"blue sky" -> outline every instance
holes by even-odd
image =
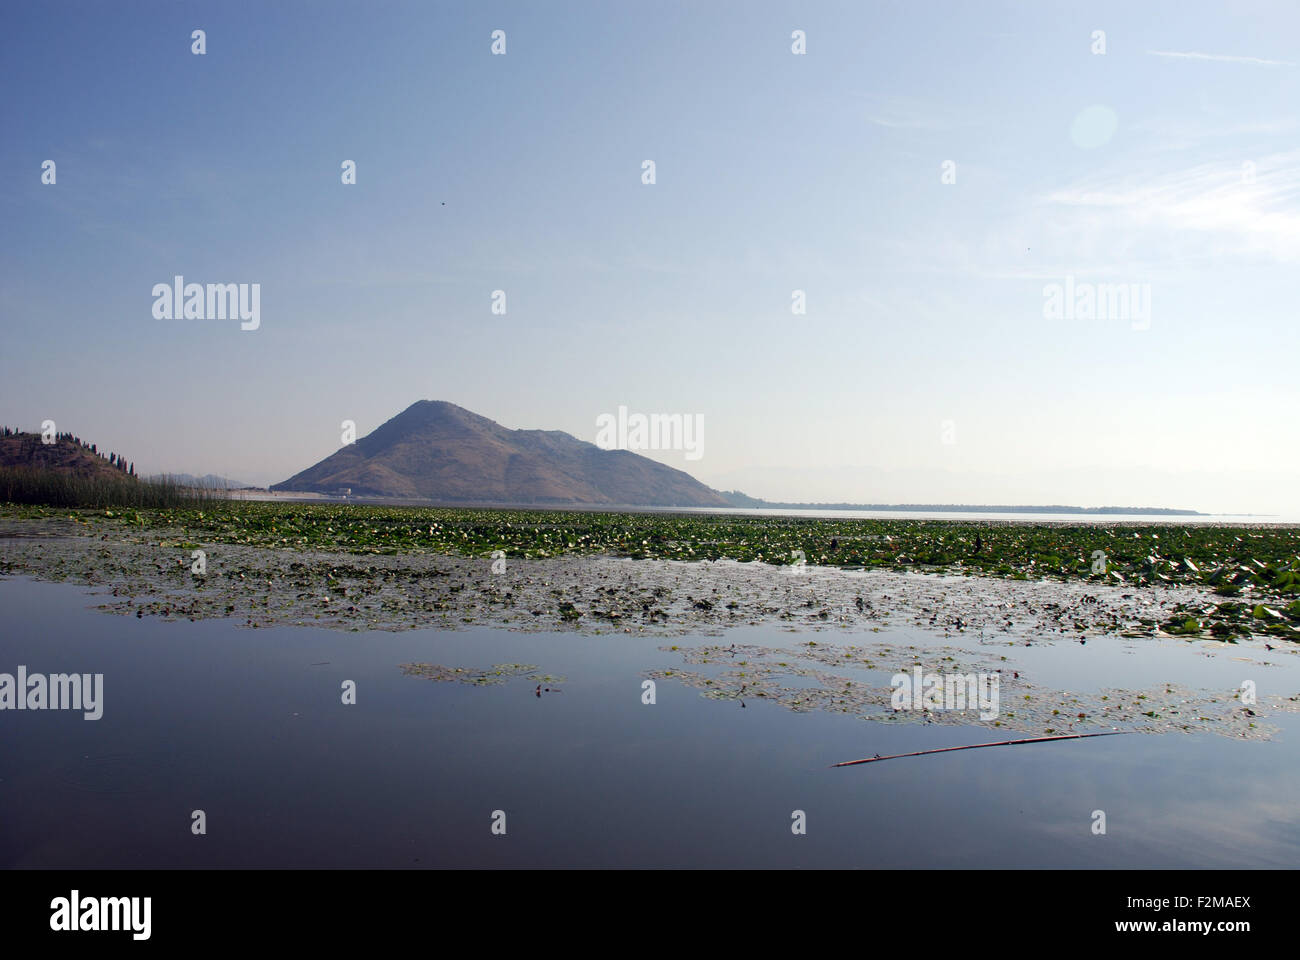
[[[713,485],[778,500],[1166,505],[1229,512],[1300,512],[1296,295],[1300,263],[1300,8],[1293,3],[726,3],[313,4],[140,3],[8,5],[0,32],[0,324],[0,420],[35,430],[43,419],[129,456],[144,470],[213,471],[251,482],[277,482],[337,449],[343,419],[366,433],[419,398],[451,400],[511,427],[561,429],[594,441],[597,416],[618,409],[702,416],[703,458],[650,452]],[[261,328],[220,320],[155,320],[151,288],[179,274],[196,283],[261,283]],[[1150,285],[1149,326],[1121,318],[1047,319],[1044,287],[1072,283]],[[192,30],[206,31],[207,54],[191,54]],[[357,184],[340,183],[342,161],[356,161]],[[807,314],[791,313],[792,290],[806,291]],[[806,31],[807,54],[792,54],[792,30]],[[494,29],[506,31],[506,55],[491,55]],[[41,184],[44,160],[57,162],[57,183]],[[507,314],[490,312],[496,289],[506,291]],[[656,184],[641,183],[645,159],[656,162]]]

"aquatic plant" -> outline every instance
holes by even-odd
[[[801,552],[809,565],[855,570],[884,569],[1104,584],[1137,592],[1167,586],[1205,587],[1207,604],[1180,611],[1163,625],[1167,634],[1224,639],[1253,634],[1300,640],[1300,529],[1279,526],[986,522],[873,518],[835,518],[394,507],[331,503],[218,500],[181,505],[140,505],[131,511],[13,506],[0,508],[0,515],[72,517],[89,526],[128,525],[193,542],[241,544],[299,550],[343,551],[360,555],[447,554],[486,558],[500,550],[508,560],[596,554],[639,559],[755,562],[788,566]]]

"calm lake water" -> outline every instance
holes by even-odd
[[[681,654],[659,648],[693,641],[622,635],[522,634],[475,627],[457,632],[349,633],[297,627],[246,629],[231,621],[169,623],[101,614],[83,588],[15,579],[0,582],[0,671],[103,673],[103,719],[88,722],[74,712],[0,712],[0,865],[82,867],[1232,867],[1300,864],[1300,716],[1275,715],[1282,732],[1271,742],[1244,742],[1211,735],[1137,735],[967,751],[834,770],[833,761],[998,739],[980,728],[875,723],[822,713],[797,714],[770,703],[714,701],[672,681],[659,681],[655,706],[640,702],[643,671],[681,666]],[[1079,688],[1176,680],[1191,686],[1236,686],[1243,666],[1227,657],[1200,657],[1191,644],[1117,640],[1026,649],[1045,682],[1073,681]],[[566,679],[540,699],[526,678],[483,688],[406,676],[398,665],[413,661],[474,668],[521,662]],[[728,631],[725,642],[790,645],[810,639],[772,626]],[[1296,668],[1287,662],[1263,672],[1260,694],[1300,690]],[[191,835],[191,810],[206,812],[208,835]],[[1107,835],[1090,832],[1094,809],[1106,810]],[[806,811],[807,835],[790,832],[793,810]],[[356,681],[357,704],[341,704],[340,684]],[[506,836],[490,833],[494,810],[506,811]]]

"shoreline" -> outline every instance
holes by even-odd
[[[377,554],[192,540],[178,530],[148,530],[116,536],[84,532],[62,520],[0,522],[0,573],[111,588],[120,599],[110,609],[197,619],[249,610],[249,623],[296,623],[356,629],[398,630],[475,623],[521,630],[552,629],[650,631],[663,636],[777,622],[796,628],[827,629],[847,624],[869,629],[900,625],[936,633],[995,630],[1009,637],[1171,636],[1159,628],[1170,617],[1214,601],[1209,589],[1173,583],[1141,587],[1093,581],[999,577],[964,571],[848,569],[811,563],[804,567],[723,559],[683,560],[579,554],[534,558],[480,558],[432,551]],[[206,573],[191,571],[194,550],[204,551]]]
[[[1069,524],[1074,523],[1135,526],[1178,524],[1273,529],[1300,529],[1300,521],[1279,519],[1280,515],[1260,515],[1171,511],[1163,513],[1123,512],[1101,512],[1086,507],[1075,510],[1023,510],[955,507],[951,509],[894,507],[778,506],[763,507],[659,506],[608,504],[424,500],[396,497],[354,496],[292,491],[274,491],[252,488],[230,488],[230,500],[257,503],[348,505],[365,507],[492,511],[542,511],[694,517],[739,517],[809,519],[951,521],[957,523]]]

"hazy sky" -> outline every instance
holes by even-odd
[[[0,422],[36,430],[43,419],[133,458],[139,471],[215,472],[258,483],[279,481],[337,449],[345,418],[364,434],[418,399],[447,399],[512,427],[560,429],[594,441],[597,416],[618,409],[703,416],[703,458],[651,453],[712,485],[779,500],[1162,505],[1228,512],[1300,511],[1300,126],[1300,4],[1278,3],[567,3],[8,3],[0,17]],[[261,284],[261,328],[243,332],[237,320],[155,320],[151,289],[179,274],[188,282]],[[1150,292],[1150,317],[1048,317],[1044,286],[1131,283]],[[356,161],[356,184],[341,184],[342,161]],[[491,313],[493,290],[506,291],[506,315]],[[206,31],[206,54],[192,54],[192,30]],[[495,29],[506,31],[506,55],[491,54]],[[56,184],[41,183],[43,161],[56,161]],[[792,313],[792,291],[806,291],[806,314]],[[792,31],[806,32],[806,54],[792,53]],[[642,161],[655,161],[656,183],[642,184]]]

